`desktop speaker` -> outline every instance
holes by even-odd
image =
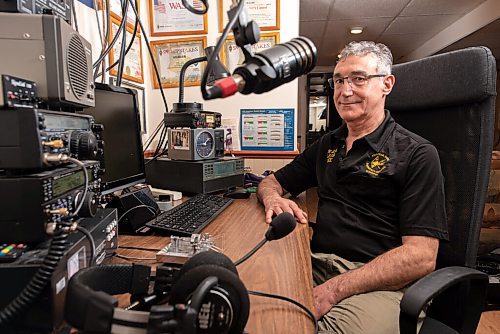
[[[38,97],[51,106],[72,107],[87,107],[95,105],[91,44],[86,40],[66,22],[58,16],[48,15],[33,15],[21,13],[0,13],[0,41],[2,48],[2,55],[0,65],[0,74],[10,75],[36,82]]]
[[[145,234],[150,231],[149,227],[146,227],[145,224],[157,215],[161,211],[153,196],[149,187],[142,187],[144,188],[137,189],[114,196],[107,206],[107,207],[118,208],[118,221],[119,229],[121,234]]]

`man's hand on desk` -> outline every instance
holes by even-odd
[[[265,220],[267,224],[271,223],[273,215],[278,215],[283,212],[288,212],[296,217],[297,221],[303,224],[308,224],[308,218],[307,213],[302,210],[294,201],[284,198],[278,195],[274,196],[268,197],[264,200],[265,212]]]

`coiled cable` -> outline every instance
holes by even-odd
[[[4,309],[0,310],[0,327],[4,326],[15,317],[28,308],[35,299],[39,297],[39,296],[50,281],[53,273],[58,265],[66,250],[68,233],[61,230],[59,234],[53,236],[47,254],[40,267],[36,273],[25,287]]]

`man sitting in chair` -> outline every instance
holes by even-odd
[[[311,243],[315,307],[321,330],[333,333],[399,333],[399,306],[405,287],[434,270],[440,239],[447,240],[447,232],[443,180],[438,153],[432,143],[398,125],[384,107],[386,98],[395,83],[395,77],[391,74],[392,54],[385,45],[364,41],[350,43],[343,50],[329,82],[334,90],[334,101],[337,111],[344,122],[341,127],[323,136],[289,164],[263,180],[258,187],[258,197],[265,207],[266,222],[270,223],[272,215],[285,211],[294,214],[297,220],[304,224],[308,222],[307,214],[292,201],[281,197],[287,192],[296,195],[311,187],[318,187],[319,204],[317,218]]]

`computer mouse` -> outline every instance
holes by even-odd
[[[251,193],[249,192],[244,188],[238,188],[237,189],[229,190],[222,196],[235,199],[246,199],[250,197]]]

